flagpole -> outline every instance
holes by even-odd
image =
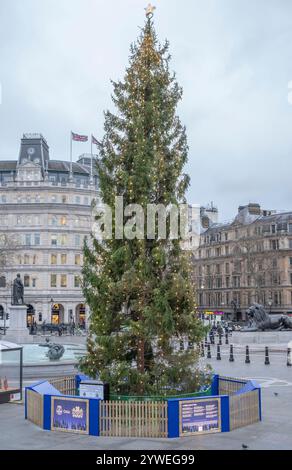
[[[93,185],[93,138],[91,133],[91,182]]]
[[[72,157],[73,149],[73,145],[72,132],[71,130],[70,137],[70,170],[69,181],[72,181],[73,179],[73,155]]]

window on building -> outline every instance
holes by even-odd
[[[51,195],[51,201],[52,203],[56,203],[57,201],[57,196],[55,195]]]
[[[39,233],[35,233],[34,236],[34,244],[37,246],[41,245],[40,244],[40,235]]]
[[[67,217],[65,216],[61,216],[61,217],[60,221],[62,226],[68,225],[67,224]]]
[[[57,216],[53,215],[51,217],[51,225],[56,226],[57,226],[58,222],[58,220]]]
[[[292,223],[289,223],[288,225],[288,229],[289,233],[292,233]]]
[[[233,276],[233,287],[235,288],[239,288],[240,286],[240,277],[238,276]]]
[[[282,297],[281,292],[274,292],[274,305],[277,306],[281,306],[282,302]]]
[[[290,257],[290,266],[292,266],[292,257]]]
[[[225,265],[225,270],[226,274],[229,274],[230,272],[230,265],[231,264],[227,263]]]
[[[75,254],[75,265],[79,265],[77,266],[81,265],[81,255],[79,254]]]
[[[230,286],[230,277],[228,276],[225,278],[226,288],[229,288]]]
[[[62,203],[65,204],[67,203],[67,196],[66,195],[62,195]]]
[[[275,269],[277,268],[278,263],[277,262],[277,258],[273,258],[271,264],[272,264],[272,268]]]
[[[24,257],[24,265],[29,265],[30,263],[30,259],[29,255],[25,254]]]
[[[55,274],[51,274],[51,280],[50,285],[51,283],[51,288],[56,288],[57,286],[57,275]]]
[[[74,287],[76,288],[80,288],[81,284],[80,277],[78,276],[74,276]]]
[[[241,272],[241,261],[239,260],[235,260],[234,263],[234,271],[237,272]]]
[[[66,234],[62,234],[60,237],[60,242],[61,246],[67,246],[68,242],[67,244],[67,239],[68,239]]]
[[[51,238],[51,245],[53,246],[57,246],[58,243],[57,242],[58,238],[57,235],[52,235]]]
[[[30,276],[28,275],[24,275],[24,287],[30,287]]]
[[[30,246],[31,246],[31,234],[25,234],[25,245]]]
[[[80,196],[76,196],[75,198],[75,202],[76,204],[80,204]]]
[[[63,274],[61,276],[61,288],[66,288],[67,286],[67,275]]]
[[[273,250],[279,250],[279,240],[277,239],[275,240],[270,240],[270,249]]]
[[[6,277],[4,276],[0,276],[0,288],[5,288],[6,286]]]
[[[286,232],[288,231],[288,227],[287,223],[278,223],[277,226],[277,232]]]
[[[36,278],[33,278],[32,281],[32,287],[36,287]]]
[[[75,236],[75,246],[78,247],[80,246],[81,242],[80,236],[81,235],[77,234]]]
[[[7,200],[7,199],[6,195],[1,195],[1,202],[2,204],[6,204]]]
[[[62,265],[66,265],[67,263],[67,254],[61,254],[61,263]]]
[[[276,232],[276,225],[274,224],[272,225],[271,226],[271,231],[274,235]]]
[[[216,248],[216,257],[220,257],[221,255],[221,248]]]
[[[225,237],[225,241],[228,241],[228,232],[225,232],[224,237]]]
[[[292,249],[292,239],[289,239],[289,249]]]
[[[89,203],[89,198],[88,197],[84,197],[84,205],[87,205],[88,207]]]
[[[51,254],[51,265],[57,265],[57,255],[55,254]]]

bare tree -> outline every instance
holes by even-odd
[[[17,250],[19,247],[18,240],[17,236],[12,236],[5,233],[0,233],[0,273],[5,273],[6,269],[14,264],[15,256]]]

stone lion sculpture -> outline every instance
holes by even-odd
[[[255,303],[246,311],[247,316],[248,320],[248,326],[244,331],[254,331],[277,330],[292,329],[292,319],[285,315],[280,314],[278,315],[269,315],[266,311],[263,305]]]

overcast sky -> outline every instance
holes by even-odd
[[[292,80],[292,0],[156,0],[155,22],[159,39],[170,39],[173,67],[184,90],[184,97],[179,112],[182,122],[186,124],[190,148],[188,170],[192,181],[188,197],[190,202],[204,204],[213,201],[219,208],[221,221],[235,216],[238,205],[257,201],[267,208],[292,210],[292,106],[288,102],[288,82]],[[103,111],[112,106],[110,79],[121,79],[128,62],[129,46],[137,37],[144,22],[144,9],[148,0],[0,0],[0,81],[2,85],[2,103],[0,107],[0,159],[17,159],[22,132],[41,132],[49,142],[51,159],[69,159],[69,135],[71,130],[82,133],[93,133],[100,139],[103,131]],[[75,156],[90,150],[88,144],[75,144]]]

